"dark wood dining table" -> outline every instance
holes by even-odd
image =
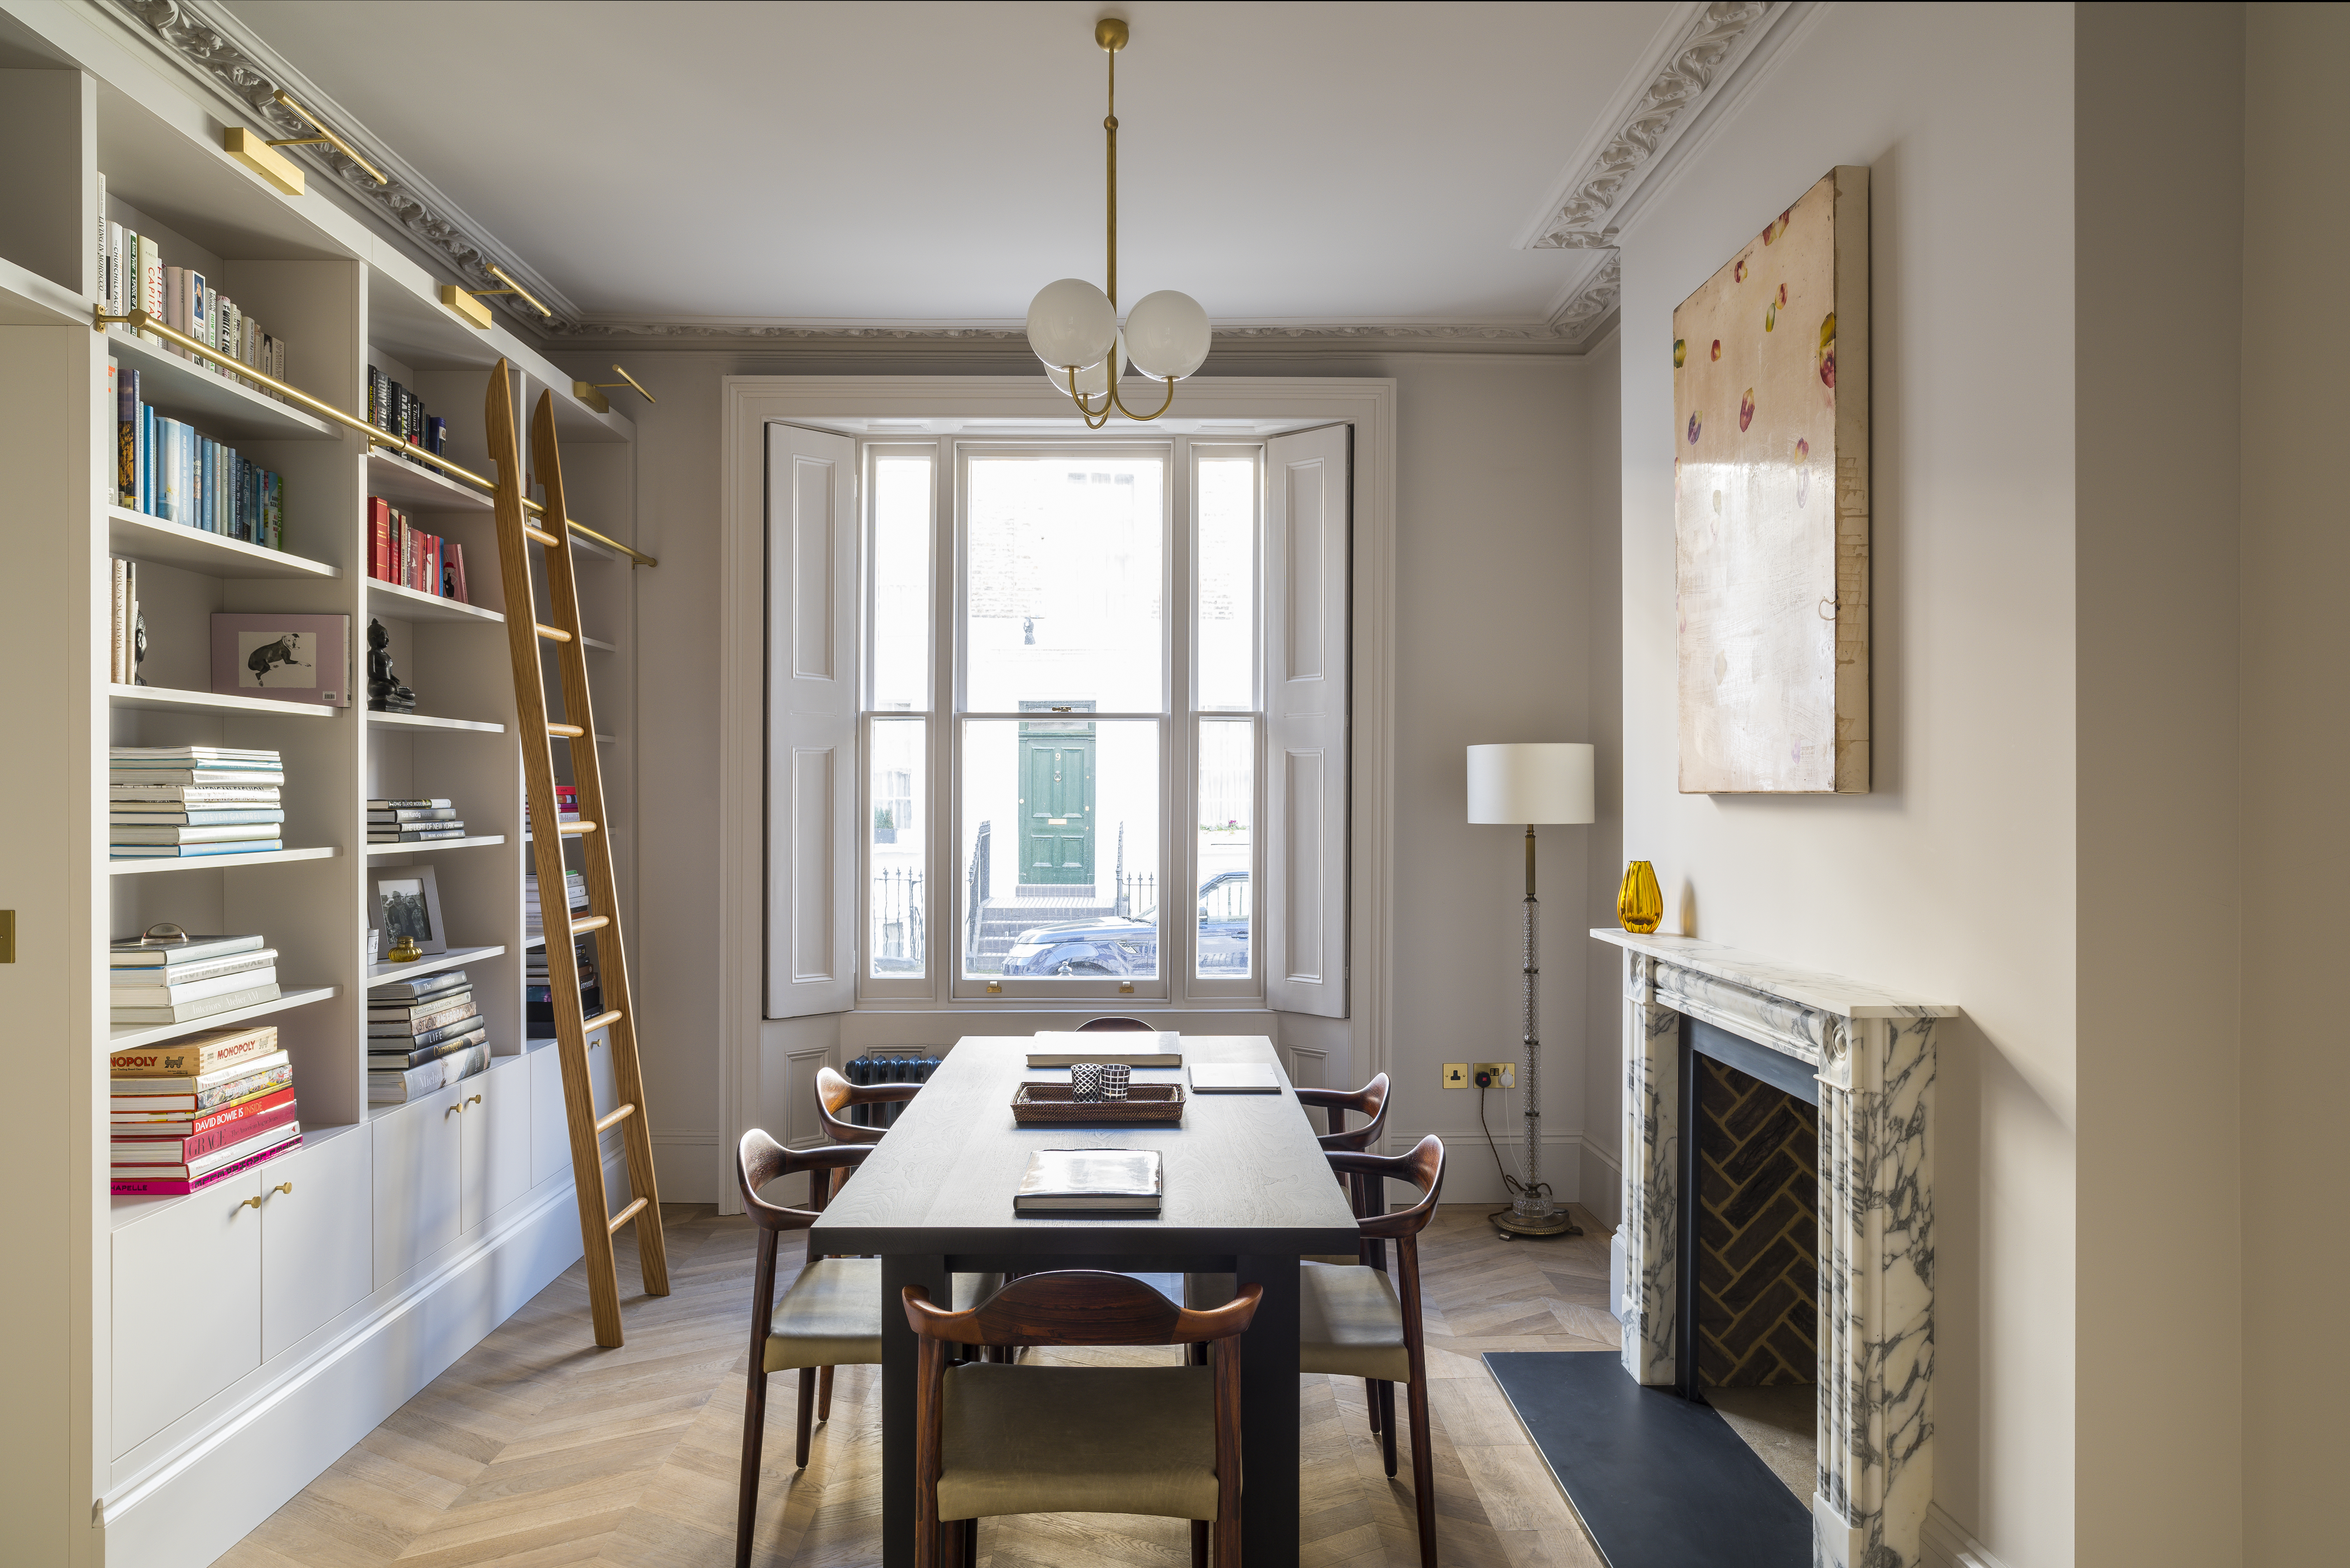
[[[1243,1343],[1243,1557],[1255,1568],[1297,1562],[1300,1505],[1299,1260],[1305,1254],[1352,1251],[1357,1233],[1355,1218],[1267,1037],[1183,1034],[1179,1044],[1185,1062],[1272,1064],[1279,1093],[1191,1096],[1180,1126],[1020,1127],[1010,1106],[1022,1082],[1066,1082],[1067,1069],[1027,1068],[1032,1036],[963,1037],[816,1223],[808,1241],[811,1254],[879,1256],[883,1262],[883,1548],[887,1568],[911,1568],[914,1559],[916,1339],[899,1303],[903,1287],[919,1284],[944,1303],[951,1272],[1097,1268],[1133,1272],[1228,1272],[1263,1287],[1263,1298]],[[1162,1210],[1158,1215],[1015,1215],[1013,1199],[1034,1149],[1112,1147],[1158,1149],[1163,1158]],[[1180,1069],[1135,1069],[1135,1083],[1176,1082]]]

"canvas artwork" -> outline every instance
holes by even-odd
[[[212,616],[212,690],[225,694],[341,706],[348,704],[349,617],[340,615],[219,612]]]
[[[1867,175],[1866,167],[1839,166],[1774,219],[1674,312],[1675,489],[1679,787],[1683,793],[1866,793],[1869,787]]]

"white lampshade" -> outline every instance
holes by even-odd
[[[1027,318],[1027,336],[1033,348],[1049,368],[1087,367],[1099,363],[1107,356],[1118,330],[1116,309],[1102,290],[1083,279],[1065,278],[1047,285],[1034,297]]]
[[[1122,379],[1128,365],[1124,340],[1121,333],[1115,338],[1110,354],[1091,365],[1078,369],[1075,379],[1077,394],[1091,400],[1103,397],[1107,391],[1114,376]],[[1069,395],[1071,379],[1066,369],[1051,368],[1047,370],[1048,380],[1064,395]]]
[[[1586,743],[1538,742],[1471,745],[1467,750],[1468,821],[1472,824],[1587,824],[1594,821],[1594,747]]]
[[[1131,308],[1127,320],[1124,337],[1135,369],[1144,376],[1161,380],[1180,379],[1196,371],[1210,351],[1211,335],[1207,314],[1198,303],[1180,291],[1163,290],[1147,296]]]

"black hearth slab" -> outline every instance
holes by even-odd
[[[1482,1357],[1611,1568],[1808,1568],[1813,1560],[1810,1515],[1787,1487],[1711,1407],[1633,1382],[1615,1352],[1488,1352]]]

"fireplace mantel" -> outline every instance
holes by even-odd
[[[1824,1568],[1915,1568],[1931,1485],[1934,1345],[1931,1151],[1936,1022],[1958,1008],[1693,939],[1601,929],[1590,935],[1623,949],[1625,1116],[1621,1242],[1626,1255],[1623,1358],[1627,1372],[1644,1385],[1677,1385],[1680,1028],[1683,1014],[1726,1030],[1804,1063],[1819,1081],[1818,1477],[1813,1503],[1816,1562]]]

